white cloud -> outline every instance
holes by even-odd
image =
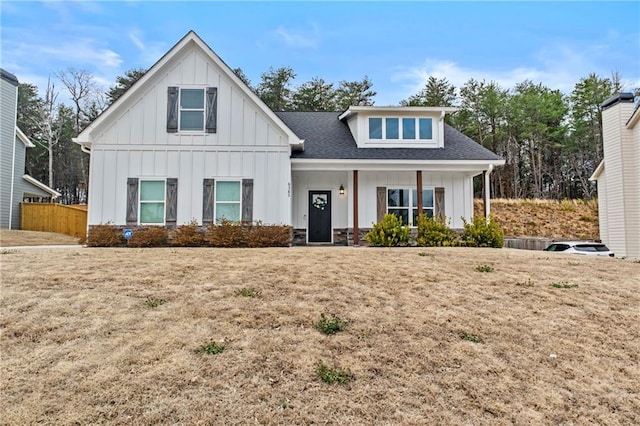
[[[79,39],[72,42],[69,41],[58,44],[33,44],[25,42],[19,42],[15,49],[8,49],[4,52],[15,61],[26,60],[30,63],[33,58],[56,58],[56,61],[63,57],[65,62],[71,64],[78,69],[88,65],[99,68],[103,67],[112,68],[116,68],[120,66],[123,61],[119,54],[110,49],[98,47],[97,42],[91,39]]]
[[[464,85],[469,79],[495,81],[504,88],[509,89],[526,80],[544,84],[552,89],[557,89],[569,94],[581,77],[585,77],[590,73],[595,73],[603,77],[611,77],[612,72],[616,70],[616,64],[632,58],[617,57],[612,51],[610,40],[603,40],[588,46],[580,48],[559,43],[543,47],[530,58],[523,58],[529,65],[506,68],[500,68],[498,63],[495,67],[476,67],[448,60],[427,57],[422,64],[411,66],[399,66],[390,78],[392,82],[401,83],[402,90],[396,94],[401,100],[419,91],[426,83],[429,76],[446,79],[458,88]],[[623,75],[623,85],[627,88],[637,87],[640,80],[640,75]]]
[[[273,33],[289,47],[300,48],[308,48],[317,46],[319,41],[317,25],[310,24],[312,31],[310,33],[305,33],[293,30],[280,26]]]

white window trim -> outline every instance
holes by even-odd
[[[207,86],[198,85],[196,86],[178,86],[178,133],[185,134],[204,134],[206,130],[206,124],[207,90]],[[183,89],[198,89],[203,91],[203,108],[182,108],[181,104],[182,92]],[[197,112],[202,111],[203,115],[203,126],[202,130],[196,130],[192,129],[188,130],[182,130],[181,127],[182,119],[181,121],[183,111],[195,111]]]
[[[388,214],[390,209],[401,210],[408,210],[408,225],[413,228],[417,227],[417,224],[413,224],[413,210],[418,208],[417,203],[417,199],[413,201],[413,190],[417,190],[417,188],[407,187],[387,187],[387,207],[386,211]],[[409,201],[409,206],[403,207],[397,207],[389,205],[389,200],[388,191],[392,190],[403,190],[408,191]],[[423,187],[422,191],[429,190],[432,192],[433,207],[423,207],[423,212],[427,210],[432,210],[433,213],[432,218],[435,214],[435,187]]]
[[[394,143],[399,145],[405,142],[428,144],[432,144],[434,141],[434,117],[424,117],[384,116],[369,116],[366,121],[366,129],[367,141],[374,144],[378,143]],[[382,123],[381,132],[382,130],[382,139],[375,139],[371,138],[370,127],[370,119],[381,119]],[[387,136],[387,128],[386,130],[387,119],[398,119],[398,139],[388,139]],[[431,120],[431,139],[420,139],[420,119],[424,119]],[[415,124],[414,131],[414,138],[404,138],[403,120],[407,119],[413,119]]]
[[[166,196],[166,178],[140,178],[138,184],[138,225],[166,225],[166,205],[167,201]],[[159,182],[163,182],[164,191],[163,191],[164,197],[162,201],[163,205],[162,214],[162,222],[151,222],[149,223],[141,221],[141,205],[148,203],[159,203],[161,200],[150,200],[142,201],[141,196],[142,186],[143,182]]]
[[[218,204],[237,204],[239,207],[239,218],[238,223],[242,222],[242,179],[238,179],[220,178],[221,179],[214,178],[214,223],[220,223],[220,219],[218,219]],[[240,190],[239,197],[239,201],[217,201],[218,184],[221,182],[227,183],[230,182],[235,182],[239,183]]]

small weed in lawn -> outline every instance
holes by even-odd
[[[516,284],[517,286],[524,287],[532,287],[535,285],[529,277],[526,281],[518,282]]]
[[[576,288],[579,286],[576,284],[572,284],[567,282],[561,281],[563,282],[554,282],[549,285],[552,288],[566,288],[564,289],[572,288]]]
[[[0,254],[4,255],[7,254],[14,254],[18,252],[15,250],[8,249],[4,249],[0,251]]]
[[[225,346],[219,344],[214,341],[211,342],[206,344],[202,346],[202,351],[207,354],[213,355],[218,354],[223,352],[225,348]]]
[[[315,328],[323,333],[327,335],[331,335],[343,330],[351,323],[348,321],[340,318],[332,313],[330,318],[327,317],[322,313],[319,321],[314,324]]]
[[[494,270],[494,268],[492,266],[488,265],[480,265],[475,268],[475,270],[478,272],[493,272]]]
[[[480,336],[468,333],[463,331],[459,333],[461,339],[475,343],[484,343],[484,340]]]
[[[570,266],[578,266],[581,264],[577,262],[573,262],[569,261],[568,264]]]
[[[435,256],[431,253],[423,252],[419,252],[418,255],[422,257],[432,257]]]
[[[155,308],[164,304],[165,302],[165,300],[164,299],[152,298],[147,298],[147,300],[145,302],[146,306],[150,308]]]
[[[237,290],[235,293],[236,296],[249,297],[253,298],[261,296],[261,292],[252,288],[244,288]]]
[[[319,378],[324,382],[328,384],[338,383],[341,384],[345,384],[351,381],[354,377],[350,370],[347,369],[345,370],[337,367],[333,368],[328,366],[321,361],[317,363],[316,369],[316,373]]]

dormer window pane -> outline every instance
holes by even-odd
[[[382,139],[382,118],[369,118],[369,139]]]
[[[386,139],[399,139],[399,119],[397,118],[386,118]]]
[[[419,133],[420,139],[423,139],[428,140],[433,139],[432,134],[432,119],[430,118],[420,118],[419,121]]]
[[[403,131],[403,139],[414,139],[416,138],[415,131],[415,124],[416,120],[413,118],[404,118],[402,119]]]

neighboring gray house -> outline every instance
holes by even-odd
[[[12,74],[0,69],[1,76],[0,81],[0,198],[0,228],[20,229],[20,203],[25,199],[56,199],[61,194],[38,181],[25,173],[25,163],[26,149],[34,146],[24,134],[16,125],[18,82],[17,78]]]
[[[486,186],[493,168],[504,164],[504,160],[446,124],[444,117],[456,108],[352,106],[343,112],[275,112],[269,109],[194,32],[189,32],[120,98],[74,139],[90,156],[88,227],[101,224],[177,226],[193,221],[205,225],[224,219],[291,225],[294,229],[294,243],[357,244],[362,234],[386,213],[398,214],[407,225],[415,226],[417,214],[446,215],[455,229],[463,227],[462,217],[469,221],[473,216],[473,177],[482,174]]]
[[[590,179],[597,181],[598,195],[600,238],[617,256],[640,260],[640,124],[640,103],[634,103],[634,95],[630,93],[620,93],[602,103],[603,143],[603,159]]]

